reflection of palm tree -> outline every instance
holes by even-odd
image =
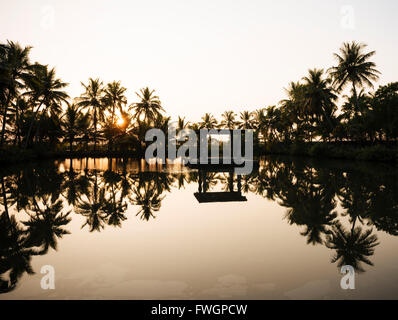
[[[121,176],[117,173],[109,170],[103,174],[105,184],[110,192],[110,197],[105,199],[103,210],[107,217],[107,221],[108,225],[118,226],[119,227],[121,226],[121,222],[127,219],[124,213],[127,209],[127,203],[123,202],[123,198],[122,194],[118,200],[116,196],[118,187],[117,183],[118,184],[121,180]]]
[[[173,176],[167,173],[163,172],[140,172],[138,175],[138,185],[137,183],[138,188],[140,188],[147,185],[147,184],[151,184],[158,194],[161,194],[166,191],[166,192],[170,192],[170,188],[173,182]]]
[[[287,214],[287,218],[290,224],[305,225],[305,230],[300,234],[307,237],[307,243],[317,244],[323,242],[321,235],[327,233],[327,226],[330,226],[337,215],[335,212],[332,212],[336,205],[332,198],[327,196],[322,190],[304,190],[296,189],[298,190],[293,190],[282,197],[283,201],[281,205],[290,207]]]
[[[70,232],[61,227],[71,222],[71,218],[68,217],[70,212],[64,214],[61,212],[63,208],[62,200],[58,200],[53,204],[49,205],[45,203],[45,209],[41,209],[35,200],[34,214],[30,214],[30,220],[22,223],[29,228],[23,231],[27,236],[24,244],[29,247],[42,247],[38,254],[43,254],[47,253],[49,248],[57,249],[57,238],[61,238],[66,234],[70,234]]]
[[[76,212],[86,217],[86,222],[82,226],[83,229],[88,224],[90,232],[97,231],[101,231],[104,227],[104,222],[107,215],[104,213],[103,208],[105,201],[105,191],[103,188],[99,189],[97,178],[97,174],[98,173],[94,172],[95,177],[94,180],[94,185],[89,192],[91,193],[87,195],[87,200],[80,200],[76,207]]]
[[[161,202],[163,199],[154,187],[153,183],[147,183],[140,187],[133,187],[133,193],[134,197],[131,202],[135,205],[141,206],[141,208],[136,215],[139,215],[141,212],[141,219],[148,221],[150,218],[155,218],[153,212],[158,212],[161,206]]]
[[[326,241],[326,245],[328,248],[336,250],[336,254],[332,259],[332,263],[338,262],[338,266],[340,267],[344,265],[350,265],[359,272],[365,272],[361,265],[362,262],[368,265],[374,265],[368,258],[374,254],[374,249],[378,244],[376,235],[372,235],[372,229],[368,229],[363,233],[361,227],[352,228],[351,231],[347,231],[339,222],[336,222],[333,227],[328,233]]]
[[[203,179],[203,192],[206,192],[210,190],[217,185],[220,180],[219,174],[216,172],[199,172],[199,175],[201,175],[201,179]]]
[[[81,198],[82,194],[87,193],[89,185],[89,181],[87,177],[83,175],[79,175],[72,167],[70,164],[70,169],[64,176],[62,186],[63,196],[67,201],[71,205],[75,205],[77,201]]]
[[[18,281],[25,272],[29,274],[35,274],[31,266],[31,256],[36,254],[31,248],[26,247],[25,236],[14,216],[10,218],[6,213],[0,214],[0,293],[5,293],[14,290]],[[2,276],[8,274],[9,280],[5,280]]]
[[[186,182],[188,181],[188,177],[186,173],[184,172],[180,172],[174,175],[176,179],[177,183],[178,190],[179,189],[184,188]]]

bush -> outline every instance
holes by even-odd
[[[392,161],[396,160],[396,151],[397,150],[388,148],[382,145],[373,145],[375,146],[366,147],[359,150],[356,155],[356,159],[360,160],[375,161]]]
[[[330,157],[335,158],[336,156],[337,155],[334,147],[328,144],[324,143],[315,143],[309,150],[308,154],[313,157]]]

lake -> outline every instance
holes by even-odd
[[[260,159],[260,167],[247,176],[237,176],[232,172],[218,172],[191,170],[179,164],[147,165],[144,160],[124,159],[67,159],[0,168],[0,207],[0,299],[392,299],[398,297],[398,168],[385,164],[338,161],[317,161],[305,158],[289,158],[269,157]],[[342,290],[340,283],[343,276],[340,271],[345,264],[355,268],[355,290]],[[43,266],[51,266],[55,273],[55,290],[43,290],[40,281],[47,273],[41,273]]]

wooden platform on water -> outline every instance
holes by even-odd
[[[198,201],[199,203],[203,203],[224,202],[242,202],[247,201],[247,198],[244,196],[239,192],[207,192],[203,193],[196,192],[194,195]]]
[[[225,172],[232,171],[236,168],[243,168],[245,165],[245,163],[241,164],[233,164],[235,163],[227,164],[220,163],[218,164],[213,164],[209,163],[205,164],[199,164],[201,163],[194,164],[188,163],[186,166],[192,169],[196,169],[211,172]],[[257,160],[248,160],[245,162],[251,161],[253,165],[253,168],[258,168],[259,166],[259,161]]]

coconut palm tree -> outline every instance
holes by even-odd
[[[150,90],[148,87],[140,89],[140,93],[136,93],[140,101],[129,106],[129,110],[133,110],[135,113],[134,117],[138,120],[142,120],[147,123],[153,122],[161,115],[161,111],[165,111],[161,105],[161,102],[158,96],[154,95],[155,90]],[[143,120],[142,118],[143,115]]]
[[[189,127],[190,126],[190,122],[185,120],[185,117],[180,117],[179,115],[177,123],[177,131],[180,131],[185,129]]]
[[[69,149],[71,153],[73,149],[73,143],[76,136],[83,135],[85,129],[89,125],[90,117],[88,113],[84,114],[80,111],[78,106],[75,104],[70,104],[67,108],[61,120],[61,127],[63,131],[64,138],[69,142]]]
[[[260,134],[264,140],[267,136],[268,124],[268,122],[266,117],[265,108],[261,108],[263,109],[258,109],[253,112],[254,119],[253,120],[253,126],[255,127],[257,138]]]
[[[238,128],[244,130],[253,129],[253,113],[248,111],[244,111],[240,113],[240,120],[238,123]]]
[[[20,89],[24,87],[24,81],[30,69],[29,54],[31,47],[22,47],[17,43],[8,41],[6,45],[1,45],[0,60],[0,99],[2,114],[2,125],[0,143],[2,147],[4,143],[7,118],[11,100],[17,96]]]
[[[226,111],[220,116],[222,117],[222,121],[220,123],[220,128],[233,129],[234,129],[237,123],[235,119],[236,115],[233,111]]]
[[[109,108],[110,108],[111,114],[112,123],[115,123],[115,113],[117,107],[121,113],[122,109],[123,111],[123,106],[127,103],[127,99],[124,94],[127,89],[122,86],[120,81],[117,82],[115,81],[112,82],[107,84],[107,85],[104,91],[105,93],[104,99]]]
[[[32,120],[26,137],[25,148],[27,148],[30,139],[33,126],[39,114],[45,114],[49,109],[52,114],[60,113],[61,107],[61,102],[67,102],[69,95],[64,91],[62,91],[68,84],[56,78],[55,70],[54,68],[49,70],[47,66],[36,64],[32,66],[32,74],[27,77],[25,81],[27,84],[28,88],[24,95],[28,96],[37,107],[33,114]],[[40,121],[37,130],[37,135],[39,131]],[[44,106],[43,111],[39,110]]]
[[[311,129],[308,123],[309,119],[308,112],[306,111],[305,94],[306,90],[306,86],[298,82],[290,82],[288,87],[284,89],[287,96],[287,98],[279,102],[280,105],[290,123],[295,126],[295,137],[297,140],[302,139],[306,139],[311,133],[310,131]]]
[[[15,118],[14,125],[15,123],[14,133],[15,137],[14,138],[14,145],[18,145],[18,147],[21,147],[21,137],[23,124],[26,117],[24,117],[25,113],[29,110],[30,107],[28,101],[21,95],[14,100],[15,101],[14,106],[14,114]]]
[[[89,78],[87,85],[81,83],[85,90],[78,100],[78,106],[81,106],[90,110],[89,112],[92,116],[94,129],[94,151],[96,150],[98,133],[98,122],[104,120],[104,112],[106,108],[106,104],[104,102],[104,93],[103,82],[98,79]]]
[[[331,86],[332,80],[329,78],[323,78],[324,73],[323,69],[310,69],[308,76],[304,77],[303,79],[305,83],[305,91],[304,95],[305,99],[305,111],[310,117],[314,117],[318,122],[324,121],[328,122],[329,127],[331,133],[333,129],[332,121],[331,119],[333,115],[337,108],[334,103],[337,99],[333,89]]]
[[[214,116],[209,113],[207,113],[201,118],[202,120],[199,124],[199,128],[202,129],[213,129],[217,127],[217,121],[214,117]]]
[[[104,101],[110,110],[111,114],[111,119],[110,123],[111,123],[110,129],[111,129],[108,146],[109,150],[112,149],[113,141],[113,137],[116,133],[117,130],[116,125],[115,112],[118,107],[120,114],[123,110],[123,106],[128,102],[124,94],[127,88],[122,87],[120,81],[114,81],[106,85],[105,92]]]
[[[328,70],[336,85],[336,89],[339,93],[348,83],[351,83],[354,94],[356,97],[357,88],[366,85],[373,88],[373,81],[378,81],[380,72],[374,68],[376,68],[376,64],[368,60],[375,55],[376,51],[364,52],[367,46],[366,44],[360,43],[354,41],[350,43],[345,42],[340,49],[340,54],[335,53],[334,56],[339,64],[333,67]]]

